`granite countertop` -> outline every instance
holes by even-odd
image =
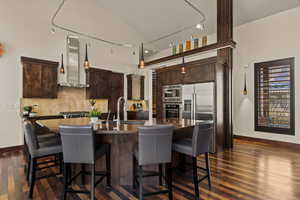
[[[150,121],[136,120],[130,120],[126,121],[129,124],[120,124],[118,127],[115,122],[114,124],[111,120],[109,123],[105,123],[94,125],[94,128],[96,132],[96,134],[112,134],[117,135],[132,134],[136,134],[138,131],[138,127],[139,127],[143,126],[143,122],[147,125],[152,125],[148,122]],[[55,132],[58,132],[60,124],[61,125],[89,125],[90,123],[90,118],[71,118],[69,119],[57,119],[47,120],[37,121],[38,125],[44,126]],[[152,124],[170,124],[174,125],[177,129],[185,128],[194,126],[196,122],[197,123],[212,123],[211,121],[191,120],[184,120],[173,119],[169,120],[160,120]]]

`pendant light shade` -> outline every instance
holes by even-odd
[[[65,73],[64,65],[63,54],[61,54],[61,62],[60,73],[63,74]]]
[[[244,78],[244,87],[243,94],[246,95],[248,94],[247,87],[246,74],[246,73],[245,71]]]
[[[184,74],[186,73],[185,66],[185,59],[183,56],[182,62],[181,73]]]
[[[143,43],[141,43],[140,50],[139,66],[142,70],[145,66],[144,57],[144,50]]]
[[[88,70],[90,68],[90,64],[88,59],[88,55],[87,44],[85,46],[86,52],[85,53],[85,57],[84,66],[85,70]]]

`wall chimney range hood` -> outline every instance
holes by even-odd
[[[86,73],[83,67],[80,67],[80,42],[77,36],[68,36],[67,39],[67,65],[65,75],[66,73],[66,81],[60,82],[59,85],[64,87],[85,88],[90,86],[86,83],[85,73]]]

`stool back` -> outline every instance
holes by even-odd
[[[213,129],[213,128],[212,124],[203,124],[200,123],[196,124],[193,130],[192,145],[192,156],[196,157],[197,156],[201,154],[209,152],[210,142]]]
[[[31,156],[35,154],[33,153],[39,148],[38,141],[37,137],[35,133],[35,128],[31,122],[26,120],[24,121],[23,122],[23,129],[25,138],[25,142],[27,146],[29,152]]]
[[[171,162],[172,142],[173,133],[174,127],[171,125],[159,125],[155,126],[144,126],[139,128],[138,145],[138,164],[141,165],[156,164],[163,163],[167,163]]]
[[[94,132],[91,125],[85,126],[65,125],[61,125],[59,129],[61,137],[64,163],[75,163],[90,164],[94,164],[95,160],[95,145]]]

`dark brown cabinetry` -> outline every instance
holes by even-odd
[[[130,100],[144,100],[144,93],[145,77],[140,75],[129,74],[131,75],[127,75],[127,99]]]
[[[183,83],[188,84],[196,83],[213,81],[214,79],[214,64],[206,64],[208,65],[199,66],[201,65],[190,66],[192,67],[187,67],[186,72],[183,77]]]
[[[144,111],[140,110],[138,111],[127,111],[127,119],[130,120],[149,120],[149,111]]]
[[[109,99],[110,97],[112,80],[111,82],[111,76],[112,72],[107,70],[100,69],[94,68],[90,68],[87,72],[86,74],[88,83],[89,83],[89,88],[87,88],[86,93],[86,98],[89,99]]]
[[[109,110],[114,113],[118,112],[117,111],[117,101],[119,97],[124,96],[124,74],[120,73],[116,73],[112,72],[111,75],[111,79],[110,77],[111,82],[110,97],[108,104]]]
[[[37,59],[25,57],[21,57],[21,61],[23,66],[23,98],[57,98],[58,86],[57,82],[58,70],[57,72],[59,63],[55,62]]]
[[[108,99],[108,108],[112,113],[116,113],[117,111],[117,101],[119,97],[124,96],[124,74],[122,73],[116,73],[111,71],[95,68],[90,68],[87,72],[87,80],[89,84],[89,88],[86,89],[86,98],[89,99]]]

